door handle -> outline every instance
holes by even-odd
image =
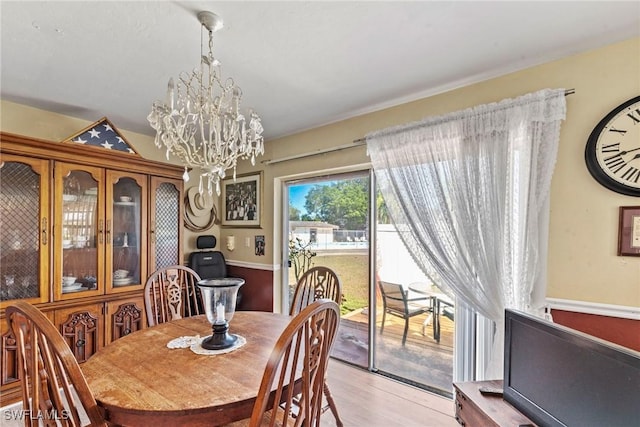
[[[99,243],[102,244],[103,242],[104,223],[104,221],[103,220],[99,220],[98,227]]]
[[[47,245],[48,241],[47,226],[47,218],[42,218],[42,223],[41,221],[42,227],[41,225],[42,231],[41,230],[42,237],[42,243],[43,245]]]

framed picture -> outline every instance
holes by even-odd
[[[640,206],[627,206],[625,207],[620,207],[619,216],[618,254],[620,256],[640,256]]]
[[[221,225],[233,227],[260,227],[261,221],[262,172],[259,173],[239,176],[235,179],[229,178],[222,180],[221,201],[222,211]]]
[[[264,256],[265,254],[265,236],[263,235],[256,235],[255,238],[255,255],[258,256]]]

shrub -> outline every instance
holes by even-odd
[[[305,272],[313,266],[312,258],[316,256],[316,253],[310,249],[311,242],[305,242],[297,236],[295,239],[289,239],[289,263],[294,269],[294,274],[297,282]]]

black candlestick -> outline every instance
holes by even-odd
[[[229,325],[225,320],[224,324],[213,324],[212,328],[213,334],[203,340],[201,345],[204,349],[211,350],[219,350],[229,348],[236,344],[237,336],[228,333]]]

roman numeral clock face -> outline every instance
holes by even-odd
[[[593,130],[588,140],[585,150],[585,159],[587,167],[593,177],[601,184],[611,190],[627,195],[640,197],[640,95],[622,104],[609,113]]]

